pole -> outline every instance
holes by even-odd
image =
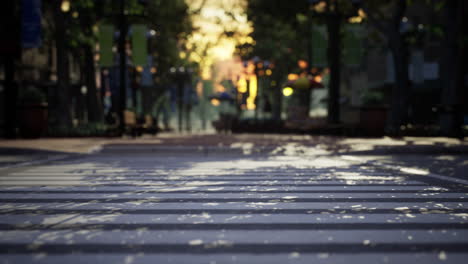
[[[328,55],[330,66],[330,78],[328,100],[328,116],[327,120],[329,124],[338,124],[340,121],[340,106],[339,102],[340,98],[340,72],[341,68],[340,61],[340,50],[341,45],[340,30],[341,18],[339,14],[338,5],[337,1],[329,1],[334,3],[333,9],[329,7],[327,15],[328,31],[329,40],[328,45]]]
[[[124,133],[125,129],[124,112],[126,108],[126,46],[127,24],[125,12],[125,0],[120,0],[119,30],[120,32],[118,44],[119,54],[120,91],[120,95],[119,99],[120,103],[119,115],[120,119],[120,133]]]
[[[177,82],[177,87],[178,91],[177,95],[178,107],[178,131],[181,133],[183,130],[183,115],[184,107],[183,103],[184,91],[184,73],[180,72],[179,73],[179,69],[176,74]]]
[[[312,64],[313,57],[312,44],[312,12],[309,7],[308,14],[308,20],[307,28],[308,26],[307,33],[308,34],[307,41],[307,46],[308,44],[307,51],[308,58],[307,69],[307,76],[311,74]]]

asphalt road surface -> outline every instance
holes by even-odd
[[[344,157],[315,149],[273,148],[252,149],[242,145],[238,148],[198,147],[162,147],[122,145],[110,145],[98,153],[74,156],[45,163],[0,170],[0,263],[209,263],[445,263],[465,263],[468,256],[468,185],[462,180],[425,174],[390,166],[382,167],[356,158]]]

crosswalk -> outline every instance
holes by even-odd
[[[344,160],[337,156],[278,155],[208,152],[160,153],[129,151],[122,148],[117,151],[110,151],[32,166],[5,170],[0,173],[0,263],[263,263],[411,263],[465,263],[468,256],[468,188],[463,184],[376,167],[364,162]]]

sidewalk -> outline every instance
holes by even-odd
[[[317,155],[352,156],[363,161],[374,161],[386,164],[416,168],[422,171],[448,176],[468,179],[468,140],[461,141],[456,139],[446,138],[425,138],[407,137],[399,139],[387,138],[350,138],[323,136],[259,134],[235,134],[231,135],[211,134],[173,134],[165,133],[157,136],[147,136],[139,138],[50,138],[30,140],[0,140],[0,167],[63,157],[68,155],[85,154],[100,150],[102,145],[125,146],[126,150],[134,148],[137,152],[139,145],[152,146],[154,150],[159,148],[170,149],[182,148],[187,149],[211,148],[240,149],[246,154],[263,149],[269,153],[278,153],[295,152],[296,154]]]
[[[98,148],[105,141],[101,139],[91,138],[61,138],[57,139],[45,138],[43,139],[28,139],[6,140],[0,140],[0,168],[21,166],[32,163],[38,163],[67,157],[68,156],[89,153]]]

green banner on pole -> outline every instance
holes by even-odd
[[[110,67],[114,65],[114,60],[112,48],[113,46],[114,30],[114,26],[112,25],[100,25],[99,28],[99,32],[98,36],[99,42],[99,53],[100,57],[99,62],[100,66],[105,67]]]
[[[311,30],[312,34],[311,38],[312,38],[311,44],[312,46],[312,61],[311,65],[315,67],[326,67],[328,64],[327,56],[328,40],[327,30],[325,25],[313,25]]]
[[[147,39],[146,34],[148,30],[146,25],[132,25],[132,52],[133,64],[136,66],[143,66],[147,64],[147,56],[148,58],[147,49]]]
[[[349,24],[345,26],[345,33],[343,41],[344,46],[343,53],[343,60],[346,65],[351,66],[356,66],[361,65],[364,53],[363,40],[364,29],[362,25],[358,24]]]

